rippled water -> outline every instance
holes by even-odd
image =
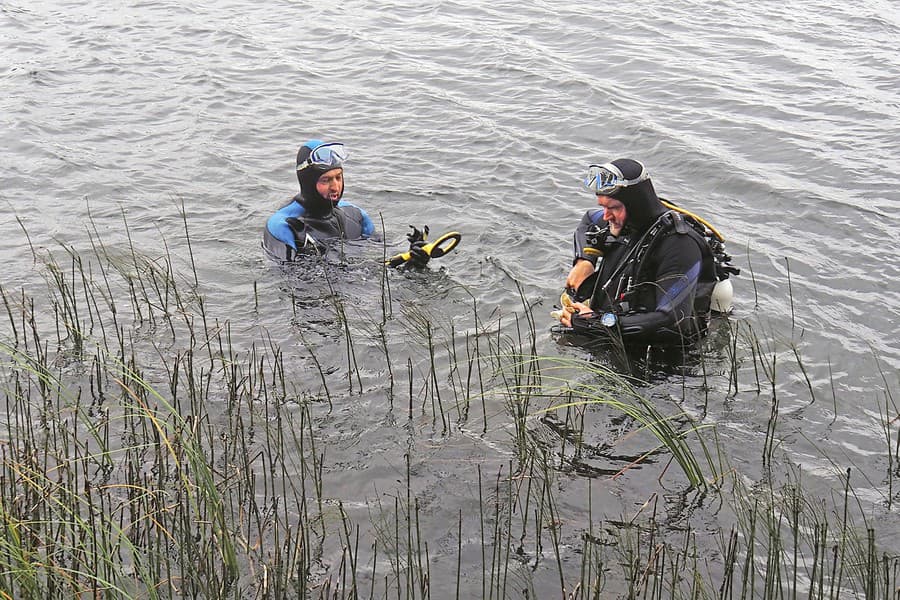
[[[159,250],[162,240],[186,259],[180,206],[185,207],[200,281],[218,319],[233,321],[236,341],[246,347],[266,331],[287,348],[301,348],[296,326],[315,332],[324,357],[341,369],[341,353],[328,347],[333,324],[324,315],[321,280],[284,272],[266,261],[258,247],[264,219],[297,191],[293,163],[298,144],[314,136],[344,141],[351,149],[345,197],[384,221],[387,240],[400,241],[410,224],[463,232],[463,245],[423,277],[395,278],[397,297],[435,314],[465,315],[469,293],[487,313],[523,313],[516,280],[538,316],[540,354],[570,353],[547,333],[549,312],[570,262],[571,230],[593,199],[577,185],[587,162],[629,155],[647,163],[659,192],[707,217],[722,230],[743,273],[737,281],[736,319],[753,319],[761,336],[795,339],[806,373],[793,369],[777,387],[782,405],[797,418],[784,424],[784,450],[798,465],[820,475],[823,491],[835,485],[829,463],[871,464],[874,479],[884,470],[877,416],[900,367],[900,276],[896,211],[900,206],[899,14],[888,0],[835,5],[818,0],[754,3],[644,0],[592,10],[549,2],[422,1],[412,2],[70,2],[37,0],[0,3],[0,172],[2,285],[39,288],[30,246],[54,248],[57,239],[86,251],[90,226],[112,243],[124,243],[123,214],[138,247]],[[362,474],[351,487],[335,476],[332,493],[361,502],[403,462],[404,433],[383,420],[375,392],[367,400],[351,397],[332,425],[335,460]],[[423,487],[438,497],[447,491],[439,474],[449,468],[454,480],[471,486],[474,464],[504,464],[509,449],[452,435],[421,456]],[[757,397],[741,392],[713,412],[738,465],[754,465],[769,408]],[[363,320],[380,309],[377,270],[359,265],[337,285]],[[373,348],[362,350],[372,388],[379,377]],[[454,519],[460,506],[449,498],[433,514]],[[381,256],[381,249],[359,247],[358,263]],[[300,369],[295,375],[315,392],[318,381]],[[820,396],[811,405],[804,374]],[[724,396],[727,377],[712,382]],[[302,312],[292,326],[298,296]],[[366,440],[365,453],[350,438]]]

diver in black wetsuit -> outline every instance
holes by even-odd
[[[364,210],[342,199],[344,189],[343,166],[347,153],[342,143],[328,143],[315,139],[307,142],[300,147],[296,161],[296,170],[301,192],[268,219],[264,233],[263,246],[269,255],[277,260],[290,261],[304,251],[320,252],[326,243],[337,239],[350,240],[364,239],[373,237],[375,230],[372,220]],[[414,242],[410,246],[411,266],[423,267],[430,258],[429,254],[421,249],[425,242]]]
[[[618,334],[625,343],[648,345],[688,345],[698,339],[706,330],[711,294],[717,280],[716,262],[709,244],[679,211],[668,209],[658,198],[647,171],[640,162],[625,158],[602,165],[591,165],[585,184],[596,196],[601,209],[592,209],[586,213],[575,234],[575,260],[566,282],[567,289],[574,290],[574,304],[564,308],[559,320],[576,333],[591,336]]]

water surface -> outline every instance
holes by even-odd
[[[445,328],[472,329],[472,303],[484,318],[512,322],[526,313],[518,288],[535,313],[539,355],[583,355],[550,335],[548,314],[570,263],[572,229],[593,199],[578,186],[586,164],[628,155],[645,162],[659,192],[709,219],[723,232],[742,274],[735,282],[737,301],[732,321],[746,321],[788,361],[795,346],[804,366],[785,366],[776,391],[783,412],[779,469],[803,468],[813,492],[826,496],[841,485],[836,473],[850,464],[868,468],[864,501],[883,505],[886,456],[878,415],[900,367],[900,294],[896,211],[900,206],[900,105],[898,101],[900,18],[890,2],[872,0],[841,6],[814,0],[748,3],[643,0],[594,10],[545,2],[286,2],[75,2],[39,1],[0,4],[0,173],[2,286],[37,291],[44,284],[32,254],[64,244],[87,253],[93,231],[115,248],[126,248],[125,222],[135,247],[157,256],[167,247],[188,266],[192,258],[212,315],[231,323],[238,348],[270,339],[297,358],[296,385],[314,395],[323,391],[308,359],[310,346],[334,376],[335,411],[321,420],[329,457],[328,493],[359,509],[352,515],[364,521],[372,498],[395,485],[407,451],[413,454],[416,493],[431,499],[426,511],[431,534],[472,506],[478,466],[494,474],[513,454],[503,406],[489,406],[489,435],[464,426],[446,435],[422,417],[410,431],[393,418],[384,386],[384,360],[366,331],[382,311],[378,245],[357,246],[331,288],[313,273],[287,272],[265,260],[258,243],[265,218],[298,191],[293,166],[297,146],[312,137],[345,141],[350,150],[345,198],[368,209],[391,244],[401,242],[410,225],[463,232],[463,245],[422,276],[391,275],[396,311],[416,309]],[[750,480],[757,478],[771,396],[751,390],[732,393],[724,367],[712,376],[709,403],[699,378],[665,378],[646,389],[661,402],[677,400],[715,424],[736,468]],[[657,482],[637,471],[623,479],[597,478],[606,516],[629,512],[656,490]],[[347,392],[347,358],[327,298],[337,292],[350,308],[365,391]],[[585,518],[585,478],[570,477],[567,513],[573,540]],[[423,356],[400,336],[390,341],[395,365],[422,364]],[[878,541],[896,552],[892,521]],[[190,231],[192,257],[184,237],[183,206]]]

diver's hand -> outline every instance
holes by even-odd
[[[423,240],[419,240],[411,243],[409,248],[409,252],[411,257],[407,264],[416,268],[425,268],[431,257],[424,247],[427,243]]]
[[[595,265],[586,259],[576,259],[576,261],[566,278],[565,287],[576,291],[580,286],[588,277],[594,273]]]
[[[563,307],[562,313],[559,319],[561,324],[567,327],[571,327],[572,325],[571,321],[573,316],[577,313],[586,316],[592,315],[592,310],[589,305],[581,302],[576,302]]]

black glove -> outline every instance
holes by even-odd
[[[413,230],[406,236],[410,244],[409,249],[410,259],[406,264],[413,267],[420,268],[425,267],[431,257],[424,249],[426,242],[426,238],[429,232],[429,228],[427,225],[421,230],[411,225],[409,227]]]
[[[411,242],[409,250],[411,257],[407,264],[416,268],[424,268],[430,260],[431,256],[424,248],[427,243],[423,240]]]
[[[427,225],[423,227],[423,230],[420,230],[411,224],[410,227],[412,231],[406,235],[407,239],[411,245],[415,243],[420,241],[424,241],[429,233],[429,228]]]

